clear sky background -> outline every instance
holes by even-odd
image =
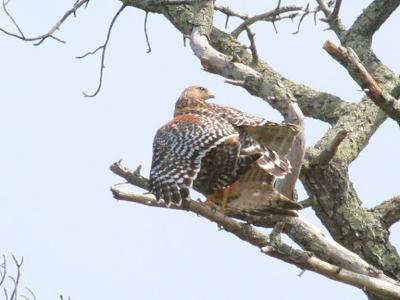
[[[7,256],[11,268],[11,253],[25,258],[22,270],[21,293],[27,286],[35,292],[37,299],[59,299],[60,293],[73,299],[259,299],[365,299],[363,293],[356,289],[309,272],[298,278],[299,269],[262,254],[257,249],[218,229],[216,225],[192,214],[162,209],[156,209],[114,200],[108,188],[123,180],[109,172],[109,165],[120,159],[131,168],[143,164],[143,174],[147,176],[150,168],[152,139],[157,128],[171,118],[174,104],[181,91],[190,84],[202,84],[216,94],[215,102],[232,106],[280,123],[282,117],[261,100],[251,96],[242,89],[224,83],[223,78],[204,72],[189,46],[183,47],[181,34],[163,17],[149,14],[148,31],[153,51],[148,55],[143,30],[144,11],[128,7],[117,21],[107,51],[103,87],[95,99],[84,98],[81,92],[94,92],[98,81],[100,58],[99,54],[80,61],[73,57],[94,49],[104,41],[109,22],[121,4],[115,1],[91,1],[88,8],[79,10],[76,19],[70,18],[56,35],[68,41],[65,45],[49,39],[39,47],[0,34],[1,55],[0,60],[0,133],[1,141],[0,172],[0,252]],[[330,92],[350,101],[359,101],[363,94],[344,69],[323,51],[322,44],[328,38],[336,39],[322,22],[315,26],[311,15],[304,20],[299,35],[290,34],[297,29],[297,22],[286,21],[277,23],[279,33],[275,34],[271,23],[261,23],[254,26],[259,55],[288,78],[320,90]],[[379,129],[368,146],[350,167],[351,178],[365,206],[371,207],[399,193],[400,145],[399,129],[392,120],[387,120]],[[71,0],[14,1],[8,5],[27,37],[46,32],[75,1]],[[373,47],[380,59],[396,73],[400,73],[400,62],[395,44],[400,24],[400,12],[397,11],[375,36]],[[259,13],[275,7],[277,1],[240,1],[218,2],[250,14]],[[348,26],[370,1],[344,1],[341,16]],[[307,118],[306,133],[309,146],[318,140],[328,128],[327,124]],[[400,228],[399,224],[392,227],[391,241],[400,249]],[[323,228],[310,208],[300,212],[319,228]],[[1,13],[0,26],[13,30],[12,24]],[[226,18],[217,12],[215,24],[222,28]],[[232,30],[237,23],[232,17],[228,29]],[[302,3],[307,1],[281,1],[285,4]],[[306,196],[299,186],[302,200]]]

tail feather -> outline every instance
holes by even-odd
[[[297,217],[298,215],[297,210],[303,209],[299,203],[292,200],[279,193],[273,186],[271,183],[253,181],[250,177],[242,181],[243,177],[235,184],[235,194],[231,197],[225,212],[229,216],[241,219],[246,221],[252,218],[248,217],[256,216],[260,217],[273,214],[274,215],[279,215],[293,217]],[[251,174],[253,169],[247,173]],[[266,177],[260,177],[264,180]]]

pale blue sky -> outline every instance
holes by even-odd
[[[234,300],[260,297],[268,299],[365,299],[360,291],[309,272],[298,278],[300,270],[262,254],[255,248],[218,229],[216,225],[191,214],[114,201],[109,190],[110,186],[122,181],[108,170],[110,164],[122,158],[125,164],[132,168],[143,164],[143,174],[148,175],[151,159],[151,144],[156,129],[171,118],[174,103],[182,89],[191,84],[203,84],[215,93],[217,103],[226,104],[275,121],[281,121],[281,117],[263,102],[237,87],[224,84],[223,78],[203,72],[190,47],[183,48],[181,35],[163,17],[149,14],[148,30],[153,51],[147,55],[143,29],[144,12],[133,8],[126,9],[117,21],[106,56],[106,66],[102,91],[94,100],[82,97],[81,91],[91,92],[96,88],[99,66],[99,55],[78,61],[74,57],[93,49],[103,43],[110,20],[121,4],[117,1],[92,1],[87,9],[78,10],[78,18],[68,20],[56,35],[68,41],[66,46],[49,39],[39,48],[1,34],[0,79],[1,84],[0,134],[2,142],[0,177],[1,244],[0,253],[24,256],[21,287],[30,287],[39,299],[58,299],[59,294],[77,299],[225,299]],[[346,72],[322,50],[323,41],[333,37],[324,24],[313,25],[312,17],[307,17],[299,35],[291,35],[298,25],[289,21],[277,23],[279,34],[275,34],[271,25],[262,23],[254,26],[259,55],[288,78],[340,96],[351,101],[359,101],[362,94]],[[400,141],[398,127],[389,119],[381,127],[358,159],[350,167],[351,178],[365,206],[370,207],[399,193],[398,180]],[[9,6],[27,36],[45,32],[75,0],[14,1]],[[400,63],[390,35],[400,27],[400,13],[396,12],[375,37],[373,47],[383,62],[400,74]],[[343,21],[348,25],[369,1],[343,1]],[[320,122],[307,119],[306,135],[310,146],[321,137],[328,126]],[[275,6],[276,2],[246,1],[248,8],[230,1],[230,6],[249,13],[265,11]],[[392,226],[392,242],[400,248],[400,225]],[[311,209],[307,209],[300,213],[322,229]],[[0,26],[12,29],[12,24],[1,14]],[[222,28],[225,18],[217,13],[216,25]],[[234,29],[235,20],[231,19],[229,29]]]

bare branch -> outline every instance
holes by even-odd
[[[241,239],[261,249],[264,253],[290,263],[302,269],[311,270],[329,278],[355,286],[376,294],[393,298],[400,297],[400,286],[384,280],[346,270],[323,261],[309,254],[309,253],[294,249],[279,240],[279,235],[281,228],[275,230],[273,242],[268,235],[265,235],[258,231],[252,226],[248,224],[240,223],[201,203],[189,200],[186,209],[218,224],[218,226],[235,235]],[[128,191],[124,191],[113,187],[112,190],[114,197],[118,199],[158,207],[166,207],[161,203],[157,203],[153,195],[141,195]],[[176,210],[181,208],[172,207]],[[285,223],[280,223],[281,226]]]
[[[278,20],[282,19],[282,17],[278,18],[278,16],[284,13],[296,11],[299,12],[299,11],[303,11],[303,8],[298,6],[285,6],[283,7],[278,7],[273,10],[251,17],[248,18],[241,24],[235,29],[231,32],[231,35],[236,38],[239,36],[242,31],[246,30],[246,28],[259,21],[265,21],[274,22]]]
[[[351,76],[360,86],[377,106],[381,108],[388,116],[397,121],[400,127],[400,102],[390,95],[390,91],[383,90],[373,78],[362,64],[357,55],[351,48],[346,48],[335,44],[333,41],[329,40],[324,43],[324,49],[336,60],[342,65],[343,65]]]
[[[80,56],[76,56],[75,58],[78,59],[82,59],[90,55],[94,55],[96,53],[101,49],[103,49],[104,46],[102,46],[104,45],[100,46],[94,50],[92,51],[90,51]]]
[[[369,276],[373,275],[374,277],[396,284],[398,282],[388,277],[355,254],[334,241],[323,233],[302,217],[292,218],[284,218],[271,215],[273,216],[257,217],[251,220],[252,224],[265,227],[273,227],[278,222],[285,221],[284,232],[304,249],[308,250],[321,259],[351,271]],[[110,165],[111,171],[125,179],[132,184],[146,190],[150,189],[148,179],[140,175],[140,165],[134,172],[124,166],[119,162]],[[110,189],[116,199],[130,201],[149,206],[165,208],[165,204],[156,202],[153,195],[143,195],[119,189],[115,186]],[[173,206],[169,208],[181,210],[187,209],[203,216],[205,216],[198,212],[203,204],[193,201],[191,201],[189,206],[184,208]],[[217,213],[213,210],[213,214]]]
[[[102,50],[101,58],[100,69],[99,81],[98,86],[94,93],[90,94],[83,92],[84,97],[95,97],[99,92],[101,90],[103,78],[103,71],[105,67],[104,60],[105,62],[105,54],[111,34],[111,32],[115,22],[122,11],[127,7],[124,3],[117,12],[112,19],[108,29],[107,35],[104,44],[100,46],[93,51],[87,53],[81,56],[76,57],[77,59],[81,59],[90,55],[94,54],[100,50]]]
[[[10,3],[10,0],[8,1],[3,0],[2,5],[3,3],[3,9],[6,14],[8,17],[12,22],[16,28],[19,33],[21,37],[25,38],[25,37],[22,31],[17,23],[10,13],[8,11],[6,6]]]
[[[380,279],[372,278],[369,276],[356,273],[336,266],[323,261],[318,258],[313,256],[310,253],[295,249],[281,242],[280,239],[274,239],[274,247],[267,246],[262,248],[262,251],[267,254],[295,265],[304,270],[311,270],[331,279],[358,287],[368,292],[385,297],[390,297],[390,299],[397,299],[400,295],[400,287],[397,285],[389,283]]]
[[[398,196],[390,199],[378,205],[371,209],[371,211],[378,214],[387,227],[388,228],[395,223],[399,221],[400,221],[400,196]]]
[[[51,38],[56,40],[62,43],[66,42],[58,38],[53,35],[60,27],[71,15],[75,15],[77,10],[85,3],[86,7],[90,0],[81,0],[76,2],[71,9],[69,9],[51,29],[46,33],[38,36],[32,37],[26,37],[22,32],[17,24],[14,19],[8,12],[5,8],[6,3],[3,1],[3,8],[9,17],[17,28],[19,34],[12,33],[2,28],[0,30],[1,31],[6,34],[14,37],[24,41],[38,41],[33,45],[37,46],[44,42],[47,38]]]
[[[110,170],[117,175],[121,176],[122,177],[132,184],[146,190],[149,190],[150,185],[148,179],[140,175],[141,166],[138,166],[136,170],[132,171],[121,164],[121,161],[118,161],[110,166]]]

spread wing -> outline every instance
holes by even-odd
[[[291,124],[280,124],[272,122],[266,120],[238,110],[234,108],[219,105],[215,104],[211,104],[215,111],[222,117],[238,129],[242,145],[242,153],[248,154],[257,153],[262,153],[263,155],[256,163],[269,174],[268,181],[272,182],[277,178],[282,178],[291,171],[291,164],[285,157],[291,147],[295,137],[300,130],[298,126]]]
[[[163,199],[168,206],[171,202],[178,206],[182,205],[182,200],[189,199],[189,190],[192,186],[193,182],[196,178],[201,167],[201,160],[207,153],[227,139],[239,135],[234,128],[228,123],[208,115],[201,115],[189,114],[179,116],[160,128],[157,132],[153,144],[153,156],[152,165],[150,173],[150,184],[151,192],[156,195],[157,200]]]

